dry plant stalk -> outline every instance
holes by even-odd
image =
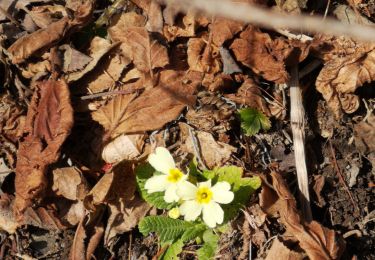
[[[296,166],[297,177],[300,194],[299,195],[300,202],[302,209],[303,216],[307,222],[312,221],[312,215],[310,205],[310,200],[308,184],[308,176],[306,164],[305,148],[304,143],[304,138],[305,114],[301,90],[299,86],[298,65],[294,65],[291,70],[291,76],[289,84],[290,90],[291,113],[290,115],[291,125],[293,137],[293,142]]]
[[[253,24],[258,26],[272,29],[277,28],[286,28],[299,31],[301,30],[306,32],[332,35],[337,36],[346,36],[365,41],[375,41],[375,28],[368,26],[356,24],[346,24],[330,18],[323,19],[317,16],[284,14],[274,11],[258,7],[252,4],[234,3],[228,0],[159,0],[161,3],[172,4],[177,7],[186,12],[189,10],[193,9],[204,12],[211,15],[224,17]]]

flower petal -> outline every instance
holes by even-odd
[[[187,181],[185,181],[178,184],[177,194],[179,195],[181,199],[186,200],[191,200],[195,199],[197,191],[197,187],[191,183]]]
[[[164,195],[164,200],[168,203],[176,202],[181,198],[177,195],[176,190],[177,192],[177,186],[175,184],[171,184],[169,187],[168,186]]]
[[[167,176],[165,175],[155,175],[147,180],[144,186],[148,193],[159,192],[166,190],[169,184],[167,180]]]
[[[162,147],[158,147],[155,149],[155,153],[151,153],[148,158],[148,160],[152,167],[156,169],[156,170],[165,174],[169,174],[169,170],[176,168],[175,163],[173,158],[169,151],[166,148]]]
[[[199,184],[196,186],[201,187],[206,187],[211,188],[211,179],[207,180],[209,181],[197,183]]]
[[[229,183],[227,182],[217,182],[211,189],[211,190],[213,193],[213,200],[219,203],[223,204],[227,204],[234,200],[234,194],[231,190],[230,192],[231,187]]]
[[[188,200],[190,201],[185,201],[180,207],[180,214],[183,215],[185,220],[188,221],[192,221],[196,220],[199,215],[201,214],[202,210],[202,205],[193,200]]]
[[[203,208],[203,220],[209,227],[213,228],[217,225],[215,224],[222,224],[224,219],[224,212],[222,208],[220,207],[218,203],[214,202],[210,202],[210,203],[204,205]]]

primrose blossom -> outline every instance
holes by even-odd
[[[181,184],[186,182],[187,176],[180,170],[176,166],[173,157],[167,149],[163,147],[158,147],[155,149],[155,153],[150,154],[148,161],[153,168],[162,174],[155,175],[147,180],[145,184],[145,188],[148,193],[160,192],[165,191],[164,196],[164,200],[168,203],[177,202],[180,198],[177,194],[177,189]]]
[[[178,191],[177,190],[178,195],[183,201],[180,207],[180,214],[183,215],[186,221],[195,221],[202,213],[203,217],[203,220],[209,227],[214,228],[218,224],[222,224],[224,219],[224,212],[219,204],[227,204],[233,201],[234,197],[234,193],[230,191],[231,187],[229,183],[224,181],[218,182],[213,186],[211,188],[211,180],[204,182],[198,183],[197,186],[189,182],[185,182],[180,185]]]

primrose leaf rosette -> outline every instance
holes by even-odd
[[[157,147],[154,153],[150,154],[148,160],[151,166],[157,171],[162,174],[155,175],[147,180],[145,184],[145,188],[148,193],[161,192],[165,191],[164,196],[164,200],[168,203],[177,202],[180,198],[177,193],[177,190],[180,185],[186,182],[187,176],[181,171],[176,167],[173,157],[167,149],[163,147]]]
[[[222,182],[218,182],[213,186],[211,188],[211,180],[204,182],[198,183],[197,186],[189,182],[185,182],[180,185],[177,194],[183,201],[180,207],[180,214],[183,215],[186,221],[195,221],[202,213],[203,217],[203,221],[207,224],[208,227],[213,228],[218,224],[222,224],[224,219],[224,212],[219,204],[227,204],[233,201],[234,193],[230,191],[231,187],[229,183],[224,181]]]

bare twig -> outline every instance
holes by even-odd
[[[106,96],[113,95],[117,95],[121,94],[125,95],[126,94],[130,94],[140,90],[140,89],[135,90],[133,89],[129,90],[117,90],[105,92],[93,94],[88,95],[79,97],[82,100],[86,100],[93,99]]]
[[[302,97],[301,90],[299,86],[298,73],[298,65],[294,65],[291,70],[290,89],[291,113],[290,118],[291,122],[291,126],[293,135],[293,142],[296,166],[297,177],[300,194],[299,198],[302,209],[302,214],[306,221],[310,222],[312,219],[312,215],[310,205],[310,199],[308,185],[308,174],[307,172],[306,161],[304,139],[305,114],[304,110]]]
[[[329,140],[330,149],[332,158],[332,161],[338,176],[340,182],[344,188],[349,197],[350,200],[354,207],[356,212],[358,212],[360,211],[358,206],[355,202],[353,197],[345,181],[344,180],[342,173],[337,163],[335,152],[333,148],[331,140]]]
[[[359,40],[368,41],[375,41],[375,28],[370,26],[354,24],[344,24],[331,18],[322,19],[322,17],[303,15],[299,15],[285,14],[256,6],[252,4],[234,3],[228,0],[158,0],[161,2],[168,4],[172,4],[186,12],[191,9],[202,11],[211,15],[226,17],[231,19],[245,22],[271,29],[278,28],[288,29],[300,31],[300,30],[311,33],[321,33],[339,36],[346,36],[355,38]]]

